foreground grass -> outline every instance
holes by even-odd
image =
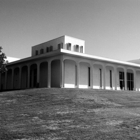
[[[136,140],[140,139],[140,93],[136,92],[126,92],[108,91],[90,90],[68,89],[33,89],[29,90],[6,92],[2,92],[0,95],[0,140],[132,140]]]

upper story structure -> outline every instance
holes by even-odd
[[[58,50],[63,49],[67,50],[81,53],[85,53],[85,41],[80,39],[75,38],[68,36],[64,35],[66,36],[62,36],[60,37],[49,41],[38,45],[33,46],[32,49],[32,56],[40,55],[42,54],[46,54],[50,52]]]

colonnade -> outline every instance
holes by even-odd
[[[31,88],[42,87],[46,87],[50,88],[52,87],[67,88],[90,88],[101,89],[124,90],[130,90],[139,91],[140,89],[140,70],[129,66],[120,65],[116,64],[112,64],[108,62],[103,62],[92,60],[82,59],[78,58],[74,58],[66,56],[67,57],[61,56],[57,56],[59,57],[55,57],[47,59],[32,61],[26,63],[20,63],[16,65],[10,65],[8,66],[8,70],[7,72],[0,75],[0,90],[24,89]]]

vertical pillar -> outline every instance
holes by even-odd
[[[136,75],[136,71],[134,69],[134,89],[132,90],[137,91],[137,89],[135,88],[137,88],[136,84],[137,82],[136,77],[137,79]]]
[[[21,89],[21,65],[19,68],[19,89]]]
[[[63,88],[64,86],[64,65],[63,56],[60,61],[60,87]]]
[[[93,66],[91,62],[90,65],[90,88],[93,88]]]
[[[125,90],[127,90],[127,70],[125,68],[124,72],[125,78]]]
[[[51,86],[51,61],[48,61],[48,88],[52,87]]]
[[[79,88],[79,84],[80,72],[80,67],[79,69],[80,66],[78,61],[76,64],[76,76],[75,74],[76,78],[76,87]]]
[[[114,81],[115,85],[113,86],[115,86],[115,90],[117,90],[117,80],[118,78],[117,69],[118,68],[114,67]]]
[[[37,87],[39,87],[40,83],[40,63],[38,61],[37,66]]]
[[[103,69],[103,88],[106,89],[106,66],[104,64]]]
[[[30,88],[30,65],[26,66],[28,67],[28,77],[27,84],[28,82],[27,87]]]
[[[12,81],[11,79],[12,83],[11,81],[12,86],[11,84],[11,89],[14,89],[14,68],[12,68]]]
[[[5,73],[5,83],[4,87],[5,85],[5,91],[7,89],[6,84],[7,86],[7,70]]]

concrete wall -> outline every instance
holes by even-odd
[[[52,60],[51,67],[51,87],[60,87],[60,60],[54,60],[53,62]]]
[[[75,51],[75,45],[79,45],[79,47],[83,46],[83,53],[85,53],[85,41],[80,39],[75,38],[67,36],[65,36],[65,48],[63,49],[68,49],[66,47],[68,43],[71,43],[71,51]],[[80,53],[80,50],[79,51]]]
[[[53,51],[56,50],[58,50],[58,44],[63,43],[64,45],[64,36],[57,38],[44,43],[37,45],[32,47],[32,56],[35,56],[35,52],[37,49],[40,55],[40,50],[43,49],[45,54],[46,52],[46,48],[52,46],[53,46]]]
[[[75,62],[71,60],[65,60],[64,63],[64,87],[69,88],[74,88],[76,84],[76,71]]]
[[[114,69],[114,68],[110,66],[107,66],[106,69],[106,76],[105,74],[106,80],[105,78],[106,82],[105,80],[106,84],[106,89],[111,89],[110,85],[111,87],[110,82],[111,84],[110,77],[111,79],[110,74],[110,70],[112,73],[112,89],[115,89],[115,81],[114,74],[115,76]]]
[[[101,65],[97,64],[94,64],[93,67],[93,88],[98,89],[100,88],[100,70],[98,69],[101,69],[102,71],[102,89],[103,87],[103,69]]]
[[[80,83],[79,87],[82,88],[88,88],[89,86],[88,87],[89,83],[89,71],[88,70],[89,64],[85,63],[80,63],[80,72],[79,85]]]

